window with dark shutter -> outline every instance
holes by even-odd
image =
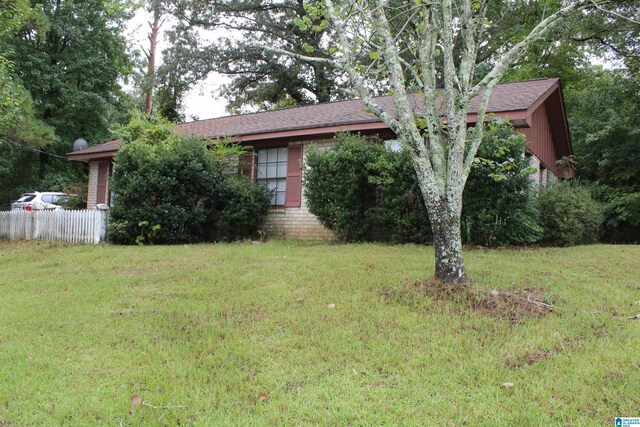
[[[257,182],[266,185],[268,189],[272,191],[272,197],[271,204],[275,206],[284,206],[287,184],[287,162],[288,152],[287,147],[278,147],[258,150],[257,163]]]

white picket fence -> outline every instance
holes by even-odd
[[[5,236],[12,240],[29,240],[33,239],[46,240],[58,240],[75,243],[97,244],[105,238],[108,210],[37,210],[31,211],[15,210],[13,211],[0,212],[0,236]]]

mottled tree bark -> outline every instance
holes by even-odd
[[[435,278],[443,282],[450,284],[454,283],[459,284],[464,284],[468,281],[464,264],[460,227],[461,212],[456,206],[444,197],[434,203],[429,211],[429,215],[433,234],[435,254]]]

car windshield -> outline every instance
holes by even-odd
[[[27,194],[29,195],[24,195],[17,200],[17,202],[29,202],[33,200],[36,196],[37,195],[31,194]]]

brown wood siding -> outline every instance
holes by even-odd
[[[105,204],[107,201],[107,181],[109,170],[109,162],[99,162],[98,165],[97,190],[96,195],[96,204]]]
[[[539,106],[531,115],[531,128],[527,128],[519,129],[526,137],[529,142],[529,149],[533,155],[535,155],[547,169],[551,170],[557,177],[562,177],[562,173],[556,165],[557,156],[555,151],[553,134],[547,112],[546,102]]]
[[[302,172],[301,168],[302,158],[302,145],[288,147],[287,169],[286,184],[285,207],[301,207],[302,180]]]

